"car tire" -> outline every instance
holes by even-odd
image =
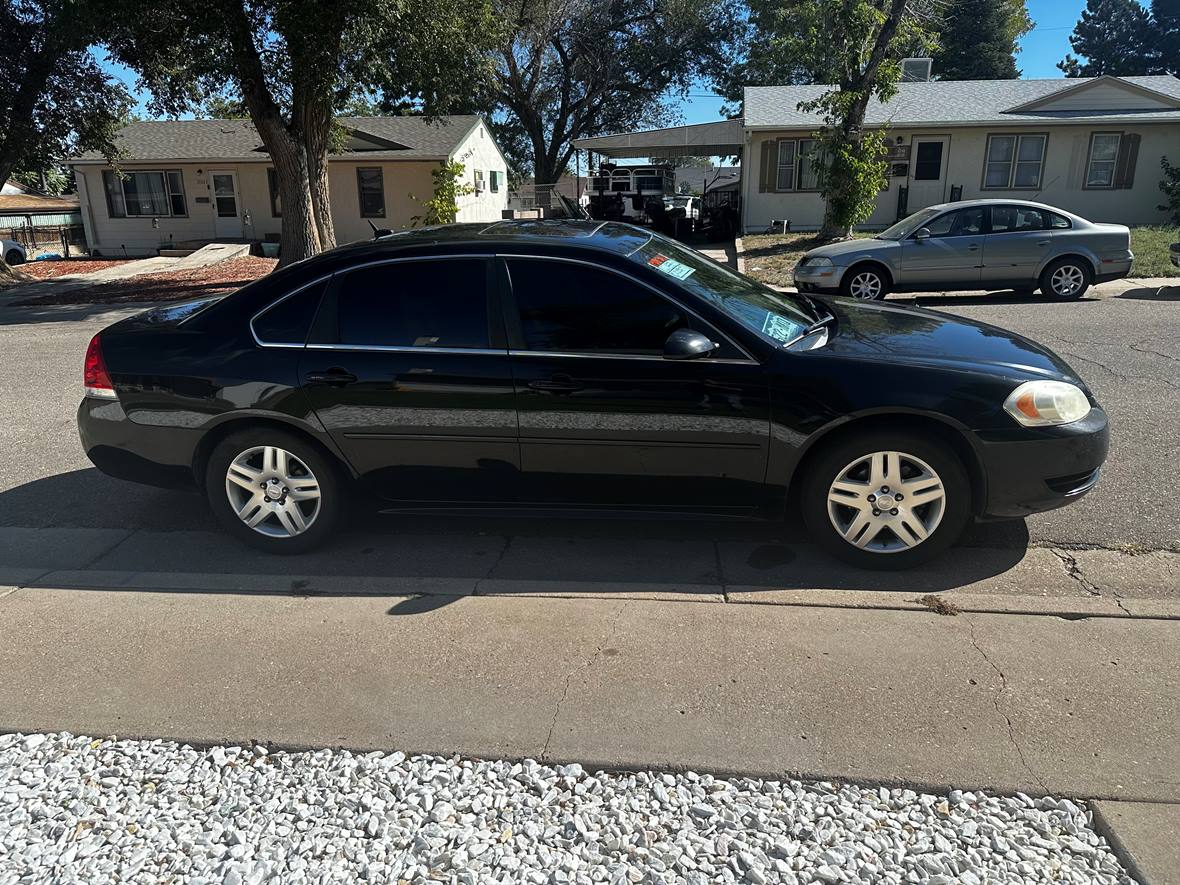
[[[216,446],[208,459],[204,479],[207,498],[216,517],[230,534],[247,544],[270,553],[299,554],[313,550],[329,538],[338,524],[343,486],[337,464],[316,446],[298,435],[282,430],[262,426],[233,433]]]
[[[18,249],[10,249],[5,256],[5,262],[10,266],[15,266],[23,264],[25,261],[25,257]]]
[[[850,269],[844,276],[841,282],[840,291],[843,296],[868,301],[884,300],[889,290],[889,281],[885,272],[876,266],[868,265],[861,265]]]
[[[918,566],[940,555],[958,540],[972,513],[971,486],[963,464],[950,446],[937,438],[906,432],[874,431],[844,438],[821,453],[807,465],[801,493],[802,517],[811,537],[823,549],[840,560],[864,569],[897,570]],[[887,493],[881,489],[897,481],[888,476],[890,467],[901,476],[901,485],[892,485]],[[911,510],[904,499],[911,494],[924,500]],[[888,511],[878,505],[887,496],[891,505]]]
[[[1085,260],[1078,258],[1066,257],[1053,262],[1045,268],[1040,279],[1040,287],[1043,293],[1061,300],[1079,300],[1085,293],[1091,284],[1092,278],[1092,271]]]

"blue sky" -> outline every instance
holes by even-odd
[[[1070,50],[1068,38],[1085,5],[1085,0],[1027,0],[1029,12],[1035,23],[1035,29],[1022,39],[1016,63],[1024,78],[1056,78],[1064,75],[1055,66]],[[710,122],[718,119],[724,100],[703,90],[694,91],[681,103],[680,110],[684,123]],[[134,91],[136,77],[132,71],[101,59],[104,68],[123,81]],[[146,115],[145,100],[141,95],[138,112]]]

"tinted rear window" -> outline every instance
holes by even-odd
[[[257,339],[265,343],[304,344],[321,298],[327,285],[327,279],[313,284],[277,302],[256,318],[252,324]]]
[[[455,258],[385,264],[351,271],[340,276],[337,292],[339,343],[357,345],[415,347],[488,348],[490,344],[486,276],[487,263],[482,259],[461,259]]]

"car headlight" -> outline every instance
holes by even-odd
[[[1091,406],[1087,395],[1076,385],[1064,382],[1048,380],[1036,380],[1023,383],[1013,390],[1004,403],[1004,410],[1021,424],[1028,427],[1061,425],[1081,420],[1090,412]]]
[[[813,257],[804,257],[800,265],[808,268],[829,268],[833,267],[833,263],[830,258],[822,256],[817,256]]]

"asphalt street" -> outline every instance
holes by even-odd
[[[1020,332],[1054,349],[1078,369],[1102,401],[1112,420],[1112,450],[1100,486],[1082,503],[1026,520],[974,526],[963,543],[989,548],[1022,548],[1028,544],[1180,550],[1180,321],[1180,288],[1166,289],[1136,288],[1115,296],[1101,295],[1066,304],[1002,294],[895,296],[893,300],[956,313]],[[209,531],[215,528],[200,499],[184,492],[156,490],[108,479],[90,466],[78,444],[74,415],[81,391],[81,360],[90,335],[128,312],[98,307],[58,308],[0,308],[0,526],[113,528],[159,531]],[[650,522],[609,526],[576,520],[543,523],[522,519],[408,520],[363,509],[354,515],[354,529],[379,537],[404,533],[409,523],[418,532],[471,535],[540,534],[555,537],[746,537],[770,544],[797,545],[803,536],[797,523],[741,526]]]

